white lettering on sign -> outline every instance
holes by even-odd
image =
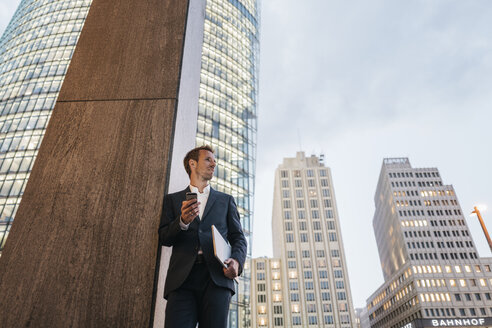
[[[412,326],[413,328],[412,323],[410,323],[406,324],[407,325],[400,327],[403,328],[412,328]]]
[[[482,325],[485,323],[485,319],[481,318],[474,318],[470,319],[453,319],[439,320],[435,319],[431,321],[433,327],[450,327],[455,326],[470,325],[475,326]],[[407,328],[406,326],[402,328]]]

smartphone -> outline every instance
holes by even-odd
[[[188,201],[192,199],[197,199],[197,193],[191,192],[187,192],[186,195],[186,200]]]

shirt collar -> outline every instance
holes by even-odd
[[[190,184],[190,189],[193,193],[194,192],[198,194],[202,194],[207,195],[210,193],[210,184],[209,184],[204,188],[203,193],[200,193],[197,187],[194,186]]]

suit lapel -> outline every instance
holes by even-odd
[[[206,206],[204,210],[203,215],[201,219],[203,221],[206,217],[208,213],[213,205],[215,201],[217,196],[217,192],[214,189],[210,188],[210,191]]]

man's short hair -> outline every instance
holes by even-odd
[[[189,160],[192,159],[198,162],[199,156],[201,150],[209,151],[213,153],[214,153],[213,149],[210,146],[206,145],[202,145],[204,146],[197,147],[189,151],[186,155],[183,161],[185,169],[189,177],[190,175],[191,177],[191,169],[189,164]]]

